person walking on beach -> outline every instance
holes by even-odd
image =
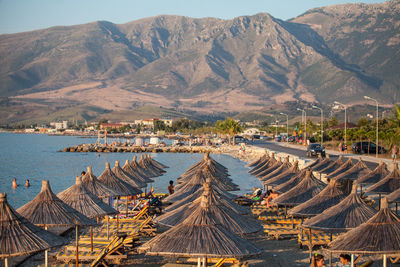
[[[342,142],[340,142],[338,148],[339,152],[342,152],[343,145]]]
[[[395,144],[392,148],[391,152],[392,156],[393,163],[394,162],[396,162],[398,151],[397,147]]]
[[[13,178],[12,184],[12,188],[15,189],[16,189],[18,185],[16,179],[17,178]]]
[[[171,196],[174,192],[174,187],[173,182],[171,179],[169,182],[168,191]]]
[[[340,254],[340,264],[337,266],[342,267],[350,267],[351,262],[351,258],[350,255],[346,254]]]

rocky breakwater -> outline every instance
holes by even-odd
[[[219,151],[218,147],[204,146],[167,146],[163,147],[147,146],[115,146],[107,145],[85,144],[81,144],[79,145],[67,147],[58,152],[82,152],[89,153],[87,152],[108,153],[122,153],[126,152],[135,153],[188,153],[218,153]]]

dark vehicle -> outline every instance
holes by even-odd
[[[277,142],[281,142],[282,140],[282,136],[279,135],[275,137],[275,141]]]
[[[365,153],[376,154],[376,144],[372,142],[355,142],[352,147],[352,151],[355,153],[363,154]],[[378,146],[378,154],[386,153],[386,151],[384,147],[380,146]]]
[[[317,143],[311,143],[307,148],[307,156],[309,157],[313,157],[319,155],[317,154],[321,154],[322,157],[325,157],[325,149],[321,144]]]

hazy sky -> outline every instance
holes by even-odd
[[[164,14],[181,15],[198,18],[203,17],[215,17],[225,19],[229,19],[243,15],[253,15],[257,13],[264,12],[270,13],[274,17],[286,20],[301,14],[311,8],[336,4],[364,2],[365,3],[373,3],[384,2],[381,0],[365,0],[361,1],[341,0],[139,0],[26,0],[0,0],[0,34],[7,33],[13,33],[51,27],[52,26],[81,24],[100,20],[104,20],[119,24],[146,17]]]

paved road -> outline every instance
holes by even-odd
[[[280,143],[271,141],[257,140],[252,143],[252,145],[272,150],[290,154],[294,155],[299,157],[306,158],[306,146],[300,146],[292,144],[287,145],[286,143]],[[357,162],[359,157],[363,158],[362,159],[371,170],[375,169],[378,165],[379,159],[374,158],[370,156],[359,155],[353,154],[343,154],[344,157],[353,157],[353,163]],[[335,161],[338,156],[340,152],[331,151],[327,150],[326,153]],[[387,163],[392,161],[385,159],[386,164]]]

